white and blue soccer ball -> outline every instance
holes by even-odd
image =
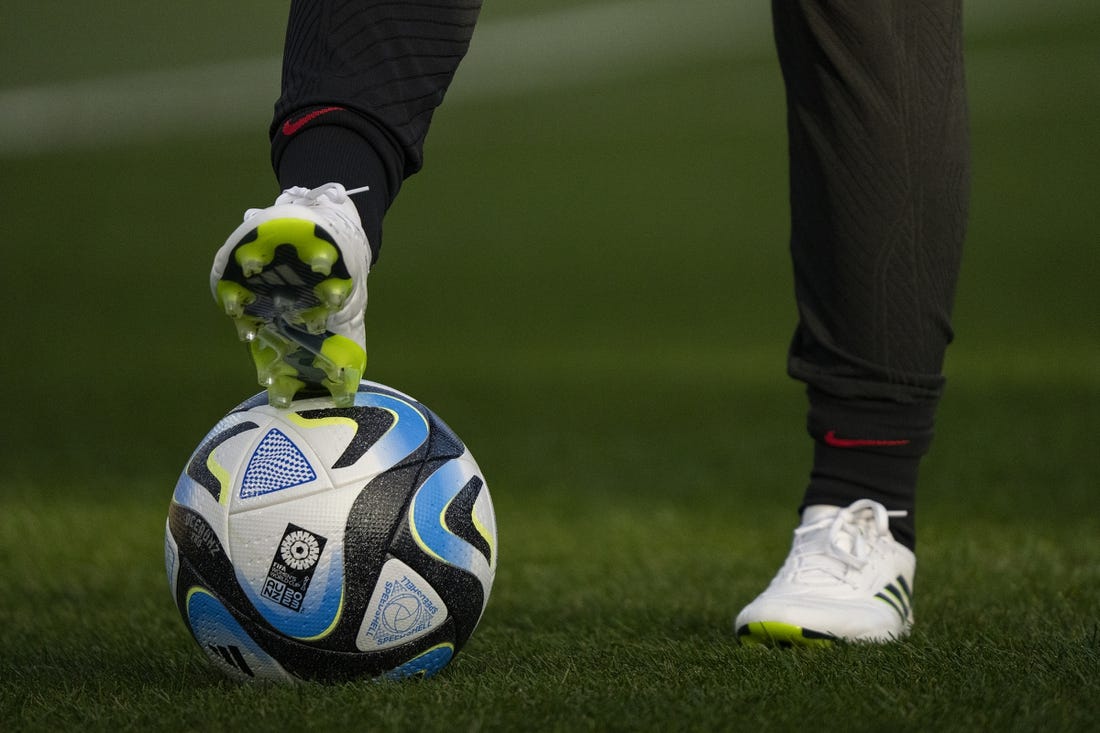
[[[165,556],[170,590],[187,627],[213,664],[227,674],[243,680],[333,681],[370,677],[430,676],[444,667],[470,638],[487,604],[497,565],[497,534],[493,507],[484,476],[462,441],[430,410],[407,395],[379,384],[363,381],[352,407],[338,408],[327,397],[295,401],[288,410],[270,407],[264,392],[239,405],[215,425],[192,455],[176,486],[166,525]]]

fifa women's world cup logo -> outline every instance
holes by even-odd
[[[320,553],[320,544],[314,534],[299,529],[287,533],[280,544],[280,554],[284,563],[292,569],[300,571],[307,570],[317,563]]]
[[[261,595],[299,613],[305,596],[327,539],[293,524],[288,524],[270,565]]]

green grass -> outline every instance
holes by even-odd
[[[371,377],[410,392],[437,411],[466,440],[488,475],[500,526],[501,566],[487,613],[469,645],[440,676],[424,683],[245,688],[215,676],[172,607],[162,565],[162,526],[175,478],[195,443],[216,418],[253,388],[242,347],[208,298],[208,258],[245,208],[272,198],[264,132],[97,151],[70,151],[4,160],[0,190],[8,242],[0,286],[5,300],[0,508],[0,727],[6,730],[199,730],[323,728],[461,730],[1023,730],[1092,730],[1100,718],[1100,522],[1097,501],[1100,370],[1095,121],[1100,109],[1096,9],[1088,3],[1063,2],[1035,23],[974,24],[970,58],[975,166],[972,218],[937,440],[922,472],[915,632],[904,645],[794,653],[739,648],[732,639],[731,618],[768,580],[785,553],[810,455],[801,390],[782,373],[794,313],[787,259],[782,89],[771,57],[697,60],[646,77],[441,109],[429,140],[427,170],[407,183],[387,222],[385,252],[371,279]],[[95,39],[70,33],[74,46],[35,70],[35,80],[79,78],[67,60]],[[197,61],[214,43],[193,50],[178,42],[146,66]],[[274,43],[250,39],[240,55],[275,53]],[[117,70],[109,57],[88,65],[96,73]],[[699,112],[685,124],[679,112],[690,104]]]

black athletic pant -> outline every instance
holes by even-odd
[[[968,162],[960,0],[773,0],[774,31],[787,91],[790,168],[791,244],[799,322],[790,350],[789,373],[809,386],[809,432],[815,441],[815,461],[803,503],[845,504],[869,497],[910,515],[891,524],[897,538],[912,547],[914,540],[913,508],[919,458],[929,449],[935,409],[943,389],[942,362],[951,335],[950,314],[966,220]],[[273,160],[280,184],[314,186],[333,180],[352,186],[371,185],[371,191],[354,197],[376,256],[381,240],[381,219],[404,179],[421,168],[424,136],[471,38],[481,3],[477,0],[431,0],[430,4],[336,0],[296,0],[292,5],[284,60],[283,85],[272,128]]]
[[[951,335],[950,316],[965,231],[968,199],[969,157],[963,65],[961,0],[773,0],[775,37],[787,89],[791,217],[791,245],[799,320],[789,353],[789,374],[807,383],[810,402],[808,428],[815,441],[815,464],[803,504],[845,504],[861,496],[910,512],[906,519],[890,523],[897,539],[912,547],[915,540],[913,514],[918,462],[931,442],[934,413],[943,389],[942,364]]]
[[[482,2],[476,0],[292,0],[284,50],[282,88],[271,129],[273,164],[281,186],[315,186],[334,181],[351,188],[369,184],[371,191],[353,196],[376,260],[381,243],[382,219],[404,180],[422,168],[424,142],[435,109],[439,106],[470,41]]]

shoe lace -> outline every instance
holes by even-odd
[[[336,183],[328,183],[313,189],[296,186],[284,190],[275,200],[275,205],[294,204],[310,206],[325,202],[338,206],[344,204],[351,195],[367,191],[371,188],[366,186],[346,190],[342,184]],[[245,211],[244,217],[245,221],[265,210],[261,208],[250,208]]]
[[[888,510],[878,502],[864,499],[810,524],[796,528],[790,560],[790,575],[793,582],[818,583],[849,582],[849,571],[861,570],[868,562],[875,546],[881,538],[890,537],[889,519],[906,516],[905,510]]]
[[[318,203],[324,200],[337,205],[345,203],[351,195],[369,190],[369,186],[347,189],[340,183],[328,183],[313,189],[297,186],[286,189],[276,200],[277,205],[289,203],[305,205],[310,205]]]

